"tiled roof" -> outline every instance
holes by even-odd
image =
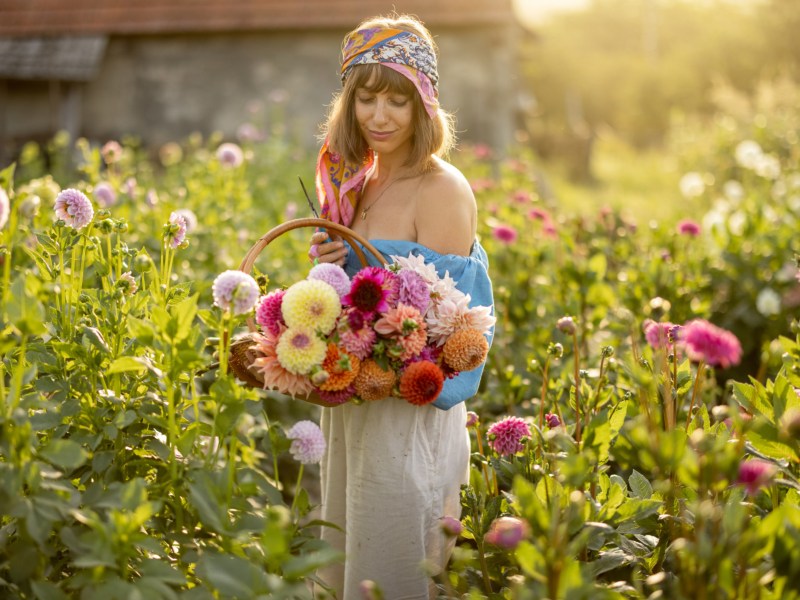
[[[395,11],[416,15],[430,26],[475,25],[509,22],[514,18],[510,0],[193,0],[1,0],[0,5],[0,36],[82,35],[89,34],[153,34],[162,33],[327,28],[350,28],[366,17]]]

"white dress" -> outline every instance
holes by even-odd
[[[432,575],[441,572],[446,565],[453,547],[441,531],[439,520],[445,516],[460,518],[460,487],[468,481],[470,444],[466,424],[466,409],[463,402],[445,411],[432,406],[417,407],[395,397],[375,402],[322,409],[321,426],[328,444],[321,466],[322,519],[340,525],[342,532],[323,526],[322,538],[346,554],[345,562],[319,571],[318,576],[335,590],[337,600],[356,600],[362,597],[359,587],[362,581],[371,580],[378,584],[387,600],[427,600],[431,593]]]

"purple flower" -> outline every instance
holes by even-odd
[[[165,234],[169,241],[170,247],[174,249],[180,246],[185,240],[187,229],[186,218],[174,211],[173,211],[169,217],[169,221],[165,228],[166,229]]]
[[[493,237],[498,240],[506,244],[510,244],[516,241],[518,236],[517,232],[512,226],[501,224],[493,228]]]
[[[479,415],[472,411],[467,411],[466,428],[476,427],[479,423]]]
[[[493,521],[484,539],[490,544],[506,550],[514,550],[519,544],[524,539],[530,534],[530,527],[527,522],[519,518],[510,516],[504,516]]]
[[[232,309],[234,315],[246,314],[253,309],[259,297],[258,283],[249,275],[239,270],[227,270],[217,276],[212,285],[212,292],[215,305],[225,311]]]
[[[323,458],[326,448],[326,443],[324,435],[319,427],[311,421],[307,420],[303,420],[296,423],[286,434],[288,439],[292,440],[290,451],[294,459],[303,464],[312,464],[319,463]]]
[[[137,181],[134,177],[130,177],[126,179],[126,180],[123,186],[123,190],[128,196],[133,197],[136,192],[137,186]]]
[[[674,339],[671,334],[675,325],[670,322],[656,322],[648,319],[644,324],[644,329],[645,337],[648,343],[653,349],[657,350],[671,347],[674,343]]]
[[[753,459],[741,463],[739,467],[739,473],[736,483],[745,487],[747,494],[752,496],[756,494],[760,488],[768,484],[777,471],[777,467],[772,463],[763,460]]]
[[[557,427],[561,425],[561,422],[557,414],[551,413],[547,413],[545,416],[545,421],[547,422],[547,426],[552,429]]]
[[[399,288],[398,302],[411,306],[419,310],[421,315],[425,315],[430,303],[430,289],[427,283],[419,273],[410,269],[403,269],[398,272]]]
[[[108,182],[99,182],[94,189],[94,196],[100,207],[105,208],[112,206],[116,203],[117,195],[113,187]]]
[[[726,368],[739,363],[742,355],[742,347],[735,335],[702,319],[696,319],[683,326],[680,331],[680,340],[685,348],[689,359],[696,362],[704,362],[710,365]]]
[[[442,532],[448,537],[457,537],[463,532],[463,526],[459,519],[451,516],[446,516],[441,518],[440,525]]]
[[[197,217],[193,211],[187,208],[182,208],[175,211],[174,210],[174,214],[178,215],[184,218],[186,225],[186,233],[192,233],[197,229],[198,225],[198,221]]]
[[[353,277],[351,291],[342,299],[345,305],[352,306],[365,313],[371,314],[375,312],[382,313],[387,312],[391,306],[396,305],[398,294],[398,282],[396,274],[383,268],[367,266],[363,268]]]
[[[508,417],[490,426],[487,432],[490,447],[495,451],[502,456],[513,455],[524,449],[523,438],[530,437],[531,433],[529,427],[521,418],[515,417]]]
[[[558,319],[556,326],[558,330],[567,335],[573,335],[576,331],[576,325],[573,318],[568,316],[566,316]]]
[[[241,149],[238,145],[231,143],[223,143],[218,148],[216,154],[217,159],[225,168],[235,168],[241,165],[244,159],[244,157]]]
[[[313,280],[320,280],[328,284],[335,289],[340,299],[347,295],[350,291],[351,283],[349,277],[341,266],[331,263],[319,263],[312,268],[309,273],[307,278]]]
[[[690,219],[686,219],[679,222],[677,226],[678,232],[683,235],[687,235],[691,237],[697,237],[701,232],[701,227],[698,223]]]
[[[4,189],[0,186],[0,230],[4,228],[8,220],[10,211],[10,203],[7,194]]]
[[[94,215],[93,207],[90,200],[81,192],[75,189],[70,188],[62,191],[56,198],[54,207],[57,218],[64,221],[66,225],[74,229],[81,229],[90,223]]]
[[[286,290],[281,289],[273,291],[266,295],[261,297],[256,307],[256,322],[265,330],[271,332],[275,337],[279,335],[282,326],[286,325],[282,315],[282,301],[285,294]]]

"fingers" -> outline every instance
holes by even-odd
[[[344,266],[348,252],[347,248],[339,236],[330,236],[325,232],[317,232],[312,235],[311,240],[312,244],[308,253],[310,260],[323,263],[333,263]]]

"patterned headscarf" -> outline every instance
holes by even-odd
[[[341,73],[343,84],[354,66],[365,64],[381,64],[401,74],[412,82],[420,95],[427,113],[432,119],[436,116],[438,108],[438,77],[436,57],[430,45],[414,33],[402,30],[375,27],[358,30],[348,35],[343,44]],[[349,226],[353,219],[355,207],[367,173],[374,163],[374,153],[369,149],[360,166],[345,164],[344,157],[330,151],[327,138],[320,151],[316,174],[316,189],[322,210],[321,217]]]

